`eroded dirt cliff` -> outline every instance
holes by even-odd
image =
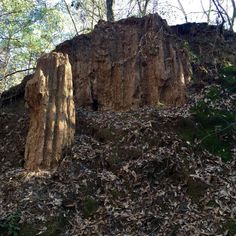
[[[178,76],[178,69],[183,70],[185,75],[184,81],[188,80],[192,68],[195,79],[200,77],[206,80],[216,78],[220,65],[225,62],[229,62],[236,66],[236,34],[224,30],[223,35],[219,34],[217,26],[208,25],[204,23],[191,23],[173,26],[169,28],[164,21],[156,15],[151,15],[141,19],[137,18],[129,18],[115,23],[111,23],[101,21],[92,33],[78,36],[59,45],[55,50],[68,53],[72,65],[76,108],[81,106],[95,110],[126,110],[139,107],[145,105],[155,105],[160,102],[166,105],[177,105],[182,104],[185,100],[185,84],[181,83]],[[33,76],[27,76],[21,84],[1,94],[0,102],[0,106],[8,110],[16,109],[17,105],[19,112],[24,110],[23,100],[26,81]],[[170,58],[176,53],[176,61]],[[158,50],[161,57],[164,56],[163,58],[158,58]],[[191,64],[189,63],[187,55],[189,55]],[[173,67],[169,67],[173,61]],[[184,67],[180,65],[184,62]]]
[[[25,148],[25,167],[27,170],[36,171],[43,169],[50,170],[56,167],[61,158],[63,148],[70,146],[74,138],[75,120],[75,110],[73,98],[73,88],[71,68],[67,55],[53,52],[45,55],[38,60],[36,71],[32,79],[27,82],[25,90],[25,99],[30,109],[30,125]]]
[[[68,54],[72,65],[75,96],[76,106],[91,107],[95,110],[128,110],[133,109],[147,105],[155,106],[161,103],[174,106],[179,105],[183,105],[185,101],[185,87],[190,78],[191,70],[187,53],[183,45],[172,32],[166,22],[156,14],[147,16],[143,18],[130,18],[113,23],[109,22],[100,21],[93,31],[89,34],[78,36],[57,46],[56,51],[60,51]]]

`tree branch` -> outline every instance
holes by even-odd
[[[182,13],[183,13],[185,20],[186,23],[188,23],[188,20],[187,15],[183,6],[180,0],[177,0]]]
[[[229,23],[230,30],[234,30],[232,28],[232,23],[228,14],[219,1],[220,0],[213,0],[213,2],[216,8],[218,13],[220,16],[222,20],[221,27],[223,28],[220,30],[224,30],[223,29],[224,24],[226,21],[224,17],[224,14],[227,19],[228,25]]]
[[[13,14],[21,13],[23,11],[14,11],[10,12],[4,13],[0,15],[0,18],[6,16]]]
[[[77,36],[79,34],[75,23],[72,15],[68,5],[66,2],[66,0],[64,0],[64,5],[65,3],[66,8],[71,19],[75,29]]]
[[[234,27],[234,24],[236,16],[236,5],[235,0],[231,0],[231,1],[233,8],[232,21],[232,26],[231,24],[232,30],[233,32],[234,28],[233,30]]]
[[[5,75],[3,78],[4,79],[17,73],[23,72],[31,70],[35,70],[37,68],[32,67],[34,68],[29,68],[15,71]]]

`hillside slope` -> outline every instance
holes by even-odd
[[[25,140],[28,127],[28,113],[16,102],[1,109],[0,118],[0,235],[8,235],[17,231],[21,235],[188,235],[236,235],[236,229],[236,197],[235,138],[235,90],[236,80],[234,34],[229,37],[227,31],[225,38],[216,34],[217,28],[198,24],[178,26],[178,34],[186,40],[186,47],[192,56],[193,80],[188,87],[187,102],[183,107],[170,108],[162,104],[155,108],[147,107],[128,112],[90,111],[78,108],[77,113],[76,141],[71,149],[66,151],[58,169],[55,173],[28,173],[22,168],[23,162]],[[212,44],[213,37],[205,40],[210,31],[217,38],[218,46]],[[214,53],[214,57],[208,52],[210,48]],[[202,44],[205,48],[200,50]]]

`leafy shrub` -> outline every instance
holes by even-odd
[[[231,150],[233,147],[233,134],[235,130],[235,113],[223,110],[218,110],[210,107],[201,100],[196,106],[192,108],[192,111],[195,116],[195,120],[198,126],[196,130],[195,128],[194,138],[198,140],[199,146],[206,149],[212,153],[217,155],[221,157],[225,162],[231,158]]]
[[[221,109],[216,106],[218,102],[224,94],[228,94],[229,89],[219,85],[215,85],[210,88],[206,93],[203,99],[199,101],[196,105],[192,107],[191,111],[193,115],[193,118],[190,123],[189,120],[182,120],[179,125],[179,133],[182,138],[192,143],[197,144],[197,148],[203,148],[216,155],[220,156],[222,160],[227,161],[231,159],[232,155],[232,150],[234,146],[234,138],[235,132],[236,116],[235,112],[222,108]],[[236,67],[226,67],[223,71],[225,75],[233,75],[236,71]],[[221,82],[229,85],[232,81],[232,79],[221,74]],[[232,91],[233,86],[229,87]],[[227,81],[229,82],[222,82]]]
[[[228,89],[230,93],[235,93],[236,91],[236,68],[235,66],[227,65],[220,69],[220,73],[221,83],[224,88]]]
[[[83,199],[83,203],[82,207],[83,206],[82,210],[85,217],[88,217],[92,215],[97,211],[98,205],[97,201],[93,198],[90,196],[86,196],[84,200]]]
[[[21,219],[21,214],[20,210],[16,210],[16,211],[10,214],[9,215],[6,219],[4,219],[0,225],[0,227],[5,233],[7,230],[7,235],[16,236],[20,235],[19,234],[20,229],[19,225],[20,217]]]

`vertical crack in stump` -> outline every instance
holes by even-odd
[[[27,138],[25,150],[25,168],[30,171],[49,170],[56,168],[61,157],[63,149],[71,145],[74,139],[75,121],[75,111],[73,97],[73,87],[71,66],[69,62],[68,56],[61,53],[53,52],[49,54],[46,54],[38,60],[36,71],[32,80],[28,81],[25,90],[25,99],[30,109],[31,113],[30,126]]]

